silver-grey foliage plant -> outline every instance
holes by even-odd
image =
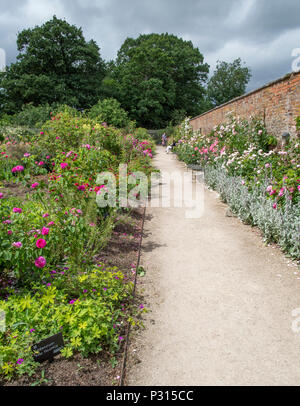
[[[300,258],[300,207],[297,205],[293,205],[286,194],[286,203],[284,207],[274,210],[272,200],[265,197],[265,185],[255,187],[250,191],[240,177],[230,177],[221,166],[217,167],[207,165],[205,169],[205,180],[208,186],[217,191],[220,195],[223,201],[227,203],[233,212],[245,223],[254,226],[258,226],[262,231],[264,238],[267,243],[274,242],[278,243],[284,252],[288,253],[292,258]]]

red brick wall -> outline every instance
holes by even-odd
[[[228,115],[233,114],[234,116],[248,119],[252,116],[261,117],[264,121],[268,132],[279,138],[285,132],[289,132],[292,136],[296,136],[295,118],[300,115],[300,72],[293,73],[252,92],[231,101],[208,112],[196,117],[190,121],[194,131],[201,129],[202,134],[209,134],[215,126],[228,121]]]

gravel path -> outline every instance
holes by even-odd
[[[238,219],[225,217],[227,206],[220,201],[216,193],[204,189],[205,209],[202,217],[198,219],[185,219],[185,208],[148,208],[142,256],[142,263],[147,270],[146,277],[140,279],[139,290],[145,297],[145,305],[150,311],[145,317],[145,329],[133,337],[129,350],[127,385],[175,386],[180,385],[300,385],[300,334],[292,332],[292,310],[300,308],[300,274],[298,268],[281,254],[277,248],[265,246],[257,230],[242,224]],[[154,163],[161,170],[184,171],[184,165],[176,160],[174,156],[166,154],[160,147]]]

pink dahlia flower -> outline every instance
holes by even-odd
[[[46,227],[43,227],[42,230],[42,235],[45,236],[49,234],[50,229]]]
[[[47,263],[45,258],[44,257],[40,257],[36,259],[35,262],[35,266],[38,268],[44,268],[46,266],[46,262]]]
[[[20,172],[24,171],[24,167],[20,165],[18,166],[17,166],[12,169],[12,173]]]
[[[38,248],[44,248],[47,244],[45,240],[43,239],[38,239],[36,242],[37,249]]]

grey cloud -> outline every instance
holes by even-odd
[[[213,70],[217,59],[230,61],[239,56],[252,68],[253,76],[249,89],[253,88],[282,75],[291,70],[291,52],[293,48],[300,47],[300,38],[298,44],[300,2],[294,0],[158,0],[0,0],[0,47],[6,50],[9,63],[14,61],[17,53],[16,46],[16,36],[18,31],[44,22],[54,14],[82,28],[86,39],[94,38],[100,47],[102,56],[106,60],[113,59],[121,45],[128,36],[135,37],[142,33],[156,32],[161,33],[166,32],[175,34],[193,42],[201,51]]]

